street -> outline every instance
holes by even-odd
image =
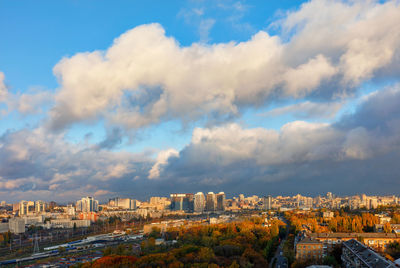
[[[270,264],[269,265],[270,268],[287,268],[288,266],[288,262],[287,258],[283,256],[283,246],[289,233],[289,227],[288,223],[284,220],[283,221],[287,224],[285,236],[282,239],[276,251],[274,256],[271,260]],[[274,263],[275,261],[275,265]]]

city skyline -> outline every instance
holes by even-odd
[[[156,1],[152,3],[68,1],[43,1],[33,4],[28,1],[0,1],[0,148],[0,200],[50,200],[66,202],[90,195],[101,201],[115,196],[145,199],[154,196],[167,196],[171,193],[193,193],[224,192],[229,196],[243,194],[316,196],[320,193],[332,192],[341,196],[365,193],[369,195],[397,195],[400,188],[400,52],[400,3],[396,1],[281,1],[274,3],[223,0],[219,1]]]
[[[117,206],[120,202],[125,206],[132,207],[136,207],[136,201],[143,202],[158,202],[165,199],[173,200],[174,199],[188,198],[192,201],[194,206],[198,203],[199,197],[200,194],[200,203],[204,203],[200,206],[206,206],[207,199],[207,195],[211,194],[215,196],[215,202],[217,202],[218,196],[223,195],[224,199],[222,200],[235,200],[242,201],[256,198],[264,204],[268,203],[267,210],[271,208],[272,199],[289,199],[304,198],[314,200],[322,199],[331,200],[346,200],[346,201],[355,199],[362,200],[369,199],[384,200],[388,199],[393,200],[397,205],[399,198],[397,195],[382,195],[361,193],[352,195],[338,195],[332,192],[322,193],[314,196],[310,195],[303,195],[299,193],[291,195],[277,195],[263,194],[259,195],[255,194],[236,194],[221,192],[217,193],[211,192],[202,192],[170,193],[163,196],[152,196],[142,199],[132,196],[108,196],[101,199],[94,196],[79,197],[77,201],[72,199],[65,202],[59,202],[58,204],[63,206],[67,205],[75,205],[82,208],[82,201],[87,203],[90,201],[84,201],[85,199],[92,200],[96,200],[96,206],[103,204],[109,203],[111,202]],[[43,203],[52,203],[56,204],[57,200],[38,200],[29,201],[25,200],[0,200],[1,206],[17,204],[17,203],[32,206],[34,207],[38,204],[43,207]],[[134,204],[130,202],[135,200]]]

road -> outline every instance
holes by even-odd
[[[289,233],[289,228],[290,228],[288,224],[285,220],[283,220],[287,225],[285,236],[282,239],[276,251],[274,256],[271,260],[270,265],[269,263],[269,268],[288,268],[288,262],[287,258],[283,256],[283,246]],[[275,260],[275,265],[274,263]]]

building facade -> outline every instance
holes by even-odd
[[[263,209],[266,210],[271,210],[272,208],[272,196],[270,195],[263,197]]]
[[[327,252],[331,252],[336,245],[341,244],[346,241],[352,240],[353,239],[362,241],[362,243],[369,247],[373,248],[374,250],[381,251],[385,251],[388,244],[395,242],[400,242],[400,236],[395,233],[312,233],[307,235],[312,239],[323,243]]]
[[[190,193],[182,194],[175,193],[170,195],[171,201],[171,210],[176,211],[181,211],[179,210],[186,211],[193,211],[194,207],[194,195]]]
[[[206,211],[211,212],[212,212],[216,211],[217,205],[216,195],[212,192],[208,192],[206,196]]]
[[[9,220],[9,230],[13,233],[17,234],[24,233],[25,231],[25,220],[21,218],[12,218],[10,219]]]
[[[324,244],[316,240],[311,239],[307,237],[297,243],[295,247],[296,251],[296,259],[301,260],[305,260],[309,259],[320,260],[325,256],[323,248]]]
[[[225,193],[223,192],[219,192],[216,196],[217,205],[216,208],[217,211],[225,211],[226,204],[226,200]]]
[[[200,213],[204,212],[205,206],[205,198],[203,193],[201,192],[199,192],[194,195],[194,212],[196,212]]]
[[[45,212],[46,208],[46,202],[39,200],[34,202],[35,213],[41,213]]]
[[[98,210],[98,206],[99,204],[97,200],[96,200],[92,197],[85,197],[80,200],[77,201],[76,206],[76,210],[82,212],[97,212]]]

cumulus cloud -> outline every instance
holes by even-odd
[[[20,114],[24,115],[28,115],[42,113],[46,110],[42,107],[50,106],[52,102],[54,97],[53,93],[48,91],[42,90],[31,91],[31,92],[15,94],[10,97],[8,103],[9,108],[13,110],[17,110]]]
[[[356,84],[365,79],[370,78],[377,69],[388,67],[392,60],[399,61],[394,56],[398,51],[399,44],[398,27],[400,10],[398,1],[389,1],[382,3],[375,1],[324,1],[311,1],[303,4],[298,11],[291,12],[283,22],[282,26],[285,32],[295,32],[293,39],[288,44],[286,60],[299,63],[320,53],[331,59],[337,64],[344,78],[342,82]]]
[[[167,164],[168,159],[171,157],[175,157],[179,156],[179,152],[174,149],[167,149],[169,150],[165,150],[158,153],[157,159],[155,164],[154,164],[149,172],[148,178],[151,179],[155,179],[159,177],[160,176],[160,172],[163,168],[164,165]]]
[[[299,10],[288,13],[281,23],[282,33],[290,33],[289,42],[283,42],[280,36],[272,36],[264,31],[257,32],[249,41],[222,43],[209,45],[196,43],[189,46],[182,46],[172,37],[168,37],[160,24],[151,24],[139,26],[123,34],[105,51],[83,52],[62,60],[55,66],[54,71],[60,82],[60,88],[55,98],[55,105],[51,112],[51,127],[58,130],[76,122],[105,118],[109,123],[129,129],[136,129],[170,119],[195,120],[205,116],[237,116],[243,107],[258,105],[281,98],[319,97],[328,98],[344,96],[355,89],[360,83],[372,78],[375,73],[383,75],[389,68],[392,74],[394,64],[399,64],[400,31],[399,27],[400,9],[397,0],[381,3],[373,1],[350,2],[334,1],[312,1],[301,6]]]
[[[4,103],[7,107],[8,112],[13,110],[18,112],[23,115],[32,114],[43,112],[42,107],[46,105],[49,106],[52,102],[53,95],[51,92],[39,89],[29,91],[25,93],[18,93],[14,94],[10,92],[5,84],[5,77],[4,73],[0,71],[0,103]],[[4,113],[8,113],[5,110]]]

